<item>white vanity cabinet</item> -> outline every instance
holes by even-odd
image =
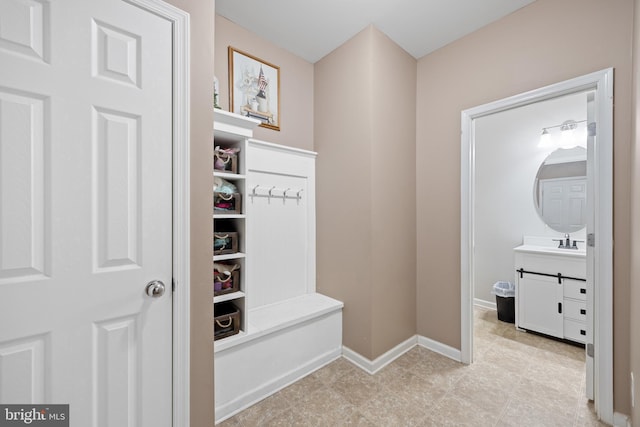
[[[527,245],[514,248],[516,277],[516,327],[585,344],[586,332],[586,259],[584,251],[558,250]]]

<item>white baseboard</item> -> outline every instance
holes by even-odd
[[[310,374],[341,357],[342,351],[338,348],[322,355],[294,369],[266,384],[252,390],[225,404],[215,408],[216,419],[215,422],[217,424],[253,405]]]
[[[423,336],[415,335],[380,356],[373,361],[365,357],[343,345],[343,357],[369,374],[374,374],[387,365],[417,345],[421,346],[458,362],[461,362],[461,354],[460,350],[454,348]]]
[[[486,309],[497,310],[497,306],[495,302],[496,301],[492,302],[476,298],[474,298],[474,305],[480,307],[481,307]]]
[[[458,362],[461,362],[461,351],[452,347],[426,337],[418,336],[418,345],[447,357]]]
[[[417,345],[417,336],[413,336],[372,361],[343,345],[343,357],[369,374],[374,374],[387,365]]]
[[[613,423],[614,427],[631,427],[631,422],[630,417],[624,414],[616,412],[614,412],[613,421]]]

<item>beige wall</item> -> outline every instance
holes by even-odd
[[[614,160],[614,359],[614,404],[616,412],[630,413],[629,384],[629,340],[630,204],[631,54],[633,0],[608,1],[594,0],[538,0],[530,5],[482,29],[423,58],[418,61],[417,112],[417,200],[418,262],[417,277],[418,333],[456,348],[460,348],[460,113],[465,109],[609,67],[615,67]]]
[[[191,308],[190,412],[191,427],[214,426],[214,416],[213,403],[214,395],[213,372],[213,321],[212,260],[213,252],[211,212],[213,208],[212,204],[211,189],[213,185],[213,166],[211,161],[213,154],[213,110],[212,106],[213,92],[212,82],[213,76],[214,2],[190,0],[168,0],[168,2],[190,14],[191,36],[190,92],[191,122],[190,138],[191,144]]]
[[[343,344],[366,357],[371,357],[372,351],[371,332],[371,292],[369,286],[372,280],[371,227],[370,209],[371,187],[371,161],[369,146],[372,135],[371,118],[367,111],[371,103],[370,83],[372,78],[370,36],[365,30],[315,64],[314,90],[315,94],[314,112],[317,124],[315,128],[315,149],[321,153],[317,159],[316,179],[317,217],[317,290],[344,302],[343,319]]]
[[[343,323],[343,344],[371,360],[415,334],[415,169],[413,159],[415,139],[415,60],[373,27],[369,27],[315,64],[315,149],[319,154],[317,164],[317,250],[318,290],[344,302]]]
[[[371,236],[373,264],[372,323],[373,359],[386,352],[416,334],[416,272],[416,207],[415,196],[416,182],[415,159],[416,113],[415,115],[417,61],[376,28],[371,28],[372,57],[371,114],[372,120],[371,169]]]
[[[280,48],[221,16],[215,15],[215,74],[220,84],[220,106],[225,110],[229,110],[228,49],[228,45],[280,67],[280,131],[259,127],[254,132],[254,138],[280,144],[309,150],[313,150],[313,65],[306,61]],[[210,83],[213,84],[213,76]]]
[[[635,375],[635,406],[632,410],[632,426],[640,427],[640,144],[640,6],[640,0],[635,0],[634,5],[633,78],[633,95],[632,150],[632,170],[631,183],[632,187],[631,196],[632,203],[631,212],[631,277],[630,304],[631,308],[630,327],[630,346],[631,350],[630,357],[631,364],[630,369]]]

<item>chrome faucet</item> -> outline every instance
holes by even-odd
[[[567,249],[571,247],[571,244],[569,232],[564,235],[565,241],[565,248],[567,248]]]

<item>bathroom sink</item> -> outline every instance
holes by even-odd
[[[586,249],[571,249],[561,248],[550,246],[542,246],[527,244],[515,247],[513,251],[524,252],[545,254],[554,255],[559,255],[573,257],[586,257]]]

